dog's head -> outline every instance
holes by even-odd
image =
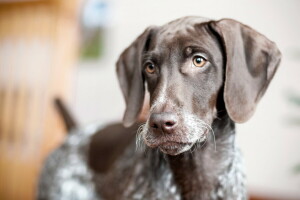
[[[143,105],[146,85],[150,95],[150,115],[142,131],[144,142],[150,147],[157,147],[166,154],[176,155],[190,149],[195,143],[205,141],[213,120],[217,117],[217,102],[220,97],[225,105],[226,111],[232,120],[239,123],[247,121],[252,115],[258,102],[265,92],[275,72],[280,61],[280,53],[275,44],[262,35],[249,27],[231,19],[225,19],[218,21],[214,21],[197,17],[185,17],[159,27],[149,27],[122,53],[117,63],[117,73],[127,107],[124,116],[124,126],[130,126],[135,122]]]

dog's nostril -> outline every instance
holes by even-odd
[[[165,126],[167,127],[171,127],[176,124],[174,123],[176,122],[169,121],[167,122],[165,122]]]
[[[149,127],[151,128],[153,132],[158,133],[163,133],[161,132],[167,133],[171,133],[176,130],[175,129],[178,122],[177,117],[175,114],[171,113],[154,113],[150,116],[149,123]]]
[[[152,124],[151,127],[156,129],[157,127],[158,129],[158,125],[156,124]]]

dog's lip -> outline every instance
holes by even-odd
[[[150,147],[155,148],[157,147],[162,148],[160,147],[165,148],[174,147],[178,147],[186,145],[190,145],[193,143],[191,142],[172,141],[162,141],[164,142],[160,142],[150,143],[152,144],[145,143]]]
[[[163,143],[158,146],[161,151],[167,154],[172,155],[176,155],[182,152],[186,149],[191,148],[189,147],[193,144],[191,143],[175,142],[165,142]]]
[[[178,147],[185,145],[189,145],[192,143],[184,142],[179,142],[171,141],[167,141],[162,143],[161,142],[158,146],[163,148]]]

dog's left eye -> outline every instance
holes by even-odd
[[[203,67],[205,65],[206,61],[206,59],[201,56],[196,56],[194,57],[193,58],[193,65],[197,67]]]
[[[145,68],[146,72],[147,72],[151,74],[153,74],[156,70],[156,68],[154,64],[152,63],[147,63]]]

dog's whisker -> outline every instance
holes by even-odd
[[[202,145],[200,143],[200,148],[204,147],[207,142],[207,141],[206,139]]]
[[[199,139],[197,139],[194,145],[194,149],[193,151],[198,148],[202,148],[207,142],[206,135],[211,135],[212,135],[213,143],[215,151],[216,151],[216,146],[215,135],[213,130],[210,125],[209,125],[202,120],[198,119],[197,118],[198,123],[196,123],[196,125],[199,130],[203,130],[204,129],[208,131],[208,133],[206,134],[205,133],[201,131],[200,135],[201,135]]]
[[[190,149],[190,153],[191,153],[193,157],[194,155],[195,150],[199,147],[199,142],[198,141],[193,145],[195,146]]]
[[[215,152],[216,150],[216,144],[215,135],[213,130],[211,126],[206,123],[204,123],[205,127],[208,131],[210,133],[211,133],[213,139],[214,147]]]
[[[146,123],[144,123],[140,125],[137,131],[136,138],[136,150],[140,150],[138,149],[144,150],[145,148],[144,149],[144,144],[142,138],[143,137],[143,133],[146,127]]]
[[[166,154],[162,154],[163,159],[166,161],[167,161],[167,157]],[[159,152],[158,151],[158,153],[159,153]]]
[[[193,155],[194,149],[189,149],[189,153],[190,153],[192,157],[194,157],[194,153]]]

